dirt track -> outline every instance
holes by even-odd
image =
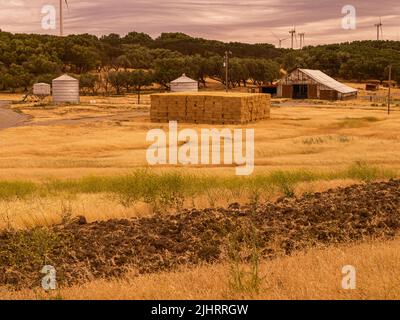
[[[23,115],[15,112],[9,109],[7,106],[11,102],[7,101],[0,101],[0,129],[5,129],[15,127],[20,125],[25,121],[26,121],[30,118],[26,115]]]
[[[26,286],[35,287],[39,285],[41,277],[40,270],[45,264],[56,267],[59,283],[70,284],[87,281],[94,278],[122,276],[129,268],[134,268],[140,273],[148,273],[174,269],[180,265],[191,265],[217,262],[226,258],[226,253],[233,248],[258,247],[263,257],[269,259],[308,248],[373,239],[393,239],[400,230],[400,180],[383,183],[360,185],[314,194],[298,199],[282,199],[274,203],[267,203],[254,207],[235,204],[226,209],[189,210],[175,215],[161,215],[146,219],[118,220],[88,224],[82,218],[66,225],[57,226],[50,231],[38,229],[25,232],[0,234],[0,285],[8,284],[13,287]]]
[[[5,129],[24,126],[24,127],[41,126],[73,125],[83,124],[88,123],[110,121],[128,121],[131,119],[136,118],[147,117],[149,112],[140,111],[136,111],[120,112],[114,115],[82,117],[71,119],[60,119],[40,121],[36,122],[30,121],[32,118],[31,116],[13,111],[7,106],[11,103],[10,101],[0,100],[0,130]]]

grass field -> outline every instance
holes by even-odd
[[[211,266],[206,265],[174,272],[137,276],[134,270],[123,279],[111,281],[107,280],[99,280],[83,285],[58,290],[52,293],[46,293],[40,290],[25,290],[17,292],[5,292],[0,294],[0,299],[87,299],[92,300],[115,299],[135,299],[139,300],[148,299],[174,300],[178,299],[209,299],[213,300],[228,299],[266,299],[270,300],[305,299],[347,299],[396,300],[400,299],[398,288],[400,284],[400,277],[398,272],[400,241],[396,240],[391,242],[377,243],[373,242],[350,246],[338,246],[322,250],[313,250],[285,258],[262,262],[259,267],[258,277],[260,281],[259,285],[252,284],[252,278],[251,265],[241,265],[240,269],[243,273],[241,278],[243,286],[237,287],[237,275],[231,264],[222,264]],[[342,268],[347,265],[353,265],[356,270],[356,290],[343,290],[342,285],[343,277]]]
[[[192,207],[203,208],[221,206],[225,207],[234,202],[250,203],[275,200],[281,196],[291,197],[308,193],[322,191],[333,187],[350,185],[356,183],[391,179],[399,176],[398,170],[383,168],[357,163],[341,170],[302,169],[284,170],[275,170],[246,178],[231,176],[214,177],[206,174],[183,174],[177,171],[162,173],[144,170],[139,170],[129,174],[118,176],[96,176],[73,179],[51,179],[40,182],[18,181],[0,181],[0,208],[2,212],[0,219],[0,228],[30,228],[38,226],[49,226],[61,222],[66,215],[70,217],[85,216],[89,222],[118,218],[149,216],[157,212],[172,212]]]
[[[39,179],[52,177],[75,178],[90,175],[113,175],[127,172],[139,168],[147,167],[145,152],[149,145],[145,139],[147,131],[160,125],[151,124],[145,112],[147,106],[136,106],[132,104],[104,104],[93,105],[84,103],[77,107],[70,106],[47,108],[20,106],[15,108],[34,117],[33,122],[35,126],[12,128],[0,132],[0,146],[2,151],[0,159],[0,179]],[[273,107],[271,120],[247,126],[255,129],[256,173],[278,169],[309,168],[341,168],[362,160],[368,164],[399,168],[399,134],[397,130],[400,122],[400,113],[397,109],[388,117],[384,109],[366,110],[362,108],[353,109],[337,106],[318,106],[310,104],[310,107]],[[210,172],[217,174],[233,174],[233,168],[219,167],[205,168],[184,168],[195,173]],[[92,118],[104,116],[100,121],[93,121]],[[122,116],[119,120],[112,119],[116,115]],[[191,127],[183,124],[180,129]],[[64,124],[67,119],[72,121]],[[166,130],[168,125],[162,125]]]
[[[272,201],[283,196],[290,197],[353,184],[400,177],[400,108],[395,104],[392,115],[388,116],[384,107],[362,100],[333,103],[306,101],[300,104],[274,103],[271,120],[245,126],[255,129],[255,173],[249,178],[236,177],[234,166],[167,166],[150,168],[146,161],[146,134],[151,129],[162,127],[167,130],[167,124],[152,124],[149,120],[149,96],[143,96],[144,105],[135,105],[136,96],[110,98],[96,97],[83,97],[80,106],[59,106],[35,104],[13,104],[12,109],[31,117],[25,125],[0,131],[0,229],[21,229],[52,225],[74,216],[85,216],[89,222],[117,218],[150,216],[161,209],[172,212],[191,207],[202,208],[228,205],[234,202],[242,203]],[[265,277],[258,291],[235,292],[229,282],[229,265],[200,266],[190,270],[137,277],[134,272],[127,279],[95,281],[86,285],[63,289],[54,296],[48,296],[42,292],[28,291],[9,293],[0,290],[0,298],[24,298],[41,299],[52,298],[79,299],[84,298],[161,299],[212,299],[233,298],[278,299],[349,298],[374,299],[399,298],[393,287],[399,280],[395,265],[399,260],[398,252],[399,241],[388,243],[374,243],[312,251],[272,261],[262,261],[261,270]],[[356,264],[360,274],[360,288],[347,293],[340,289],[342,264]],[[19,100],[18,95],[0,94],[2,100]],[[180,129],[192,127],[181,124]]]
[[[134,104],[135,96],[113,98],[83,97],[81,106],[46,106],[27,104],[15,104],[13,108],[31,116],[30,125],[0,131],[0,187],[1,191],[0,204],[3,214],[0,224],[4,226],[11,219],[16,227],[26,227],[57,222],[66,210],[75,215],[85,215],[91,221],[116,217],[141,216],[151,214],[165,184],[180,197],[179,203],[185,207],[195,205],[201,207],[220,205],[224,206],[231,202],[247,202],[255,189],[262,192],[262,200],[271,200],[287,193],[301,194],[372,179],[385,179],[398,176],[400,165],[400,134],[397,129],[400,124],[400,113],[397,109],[388,117],[383,109],[321,105],[277,107],[272,108],[272,119],[247,126],[255,129],[255,174],[249,179],[236,178],[234,167],[218,166],[205,167],[201,166],[190,167],[172,166],[149,168],[145,156],[149,145],[145,140],[148,130],[161,126],[148,121],[148,97],[144,97],[145,104],[139,106]],[[136,183],[143,180],[150,183],[146,185]],[[182,124],[179,129],[190,127]],[[100,213],[98,203],[104,209]],[[167,124],[160,125],[167,130]]]

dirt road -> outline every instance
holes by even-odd
[[[20,114],[15,112],[8,108],[10,101],[0,100],[0,129],[5,129],[15,127],[20,125],[24,122],[28,120],[30,118],[26,115]]]
[[[87,123],[109,121],[128,121],[133,118],[139,118],[148,116],[148,112],[140,111],[131,111],[119,113],[114,115],[100,116],[83,117],[79,117],[72,119],[59,119],[35,122],[29,120],[33,119],[28,115],[18,113],[12,110],[8,107],[11,103],[10,101],[0,100],[0,130],[10,128],[24,126],[46,126],[69,125],[74,125],[78,124]]]

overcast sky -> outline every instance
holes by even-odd
[[[394,0],[288,0],[253,0],[249,1],[237,0],[99,0],[87,1],[69,0],[69,10],[65,8],[65,34],[86,33],[101,35],[111,33],[125,34],[132,30],[148,33],[154,38],[163,32],[182,32],[194,36],[227,41],[238,41],[251,43],[264,42],[278,44],[277,38],[285,38],[289,36],[288,31],[295,25],[298,32],[306,32],[306,44],[321,44],[357,40],[376,39],[376,30],[374,26],[382,16],[385,39],[400,40],[400,0]],[[43,30],[41,26],[43,16],[41,12],[43,5],[53,5],[58,9],[58,0],[0,0],[0,29],[11,32],[26,33],[42,33],[57,34],[58,30]],[[341,25],[343,16],[342,9],[346,5],[353,5],[357,11],[357,30],[344,30]],[[288,39],[283,45],[288,47],[290,43]]]

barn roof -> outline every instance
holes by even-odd
[[[319,70],[301,69],[299,69],[300,71],[308,76],[317,82],[318,82],[334,90],[344,94],[349,93],[357,92],[358,90],[348,86],[332,78],[326,74]]]
[[[182,76],[177,79],[173,81],[170,82],[173,83],[197,83],[195,84],[199,83],[197,81],[190,78],[185,75],[187,74],[183,74]]]

